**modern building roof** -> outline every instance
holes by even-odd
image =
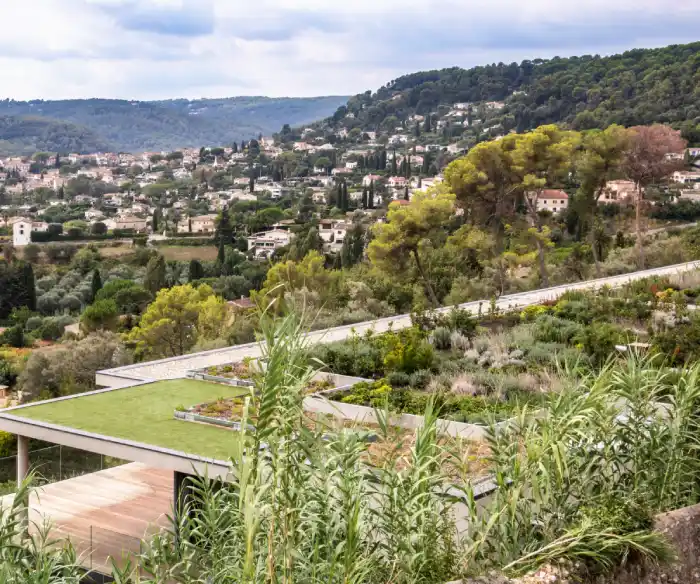
[[[156,467],[189,472],[194,468],[204,473],[205,467],[211,476],[227,473],[231,456],[239,434],[222,428],[175,419],[174,412],[180,406],[186,407],[215,400],[221,397],[234,397],[246,395],[247,389],[191,379],[175,379],[101,390],[12,408],[0,412],[0,428],[22,435],[89,451],[145,463]]]

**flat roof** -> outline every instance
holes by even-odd
[[[178,406],[189,407],[196,404],[214,401],[221,397],[235,397],[248,394],[249,389],[210,382],[187,379],[173,379],[140,384],[122,388],[101,390],[8,409],[0,412],[0,429],[86,450],[148,463],[154,463],[149,457],[144,458],[133,452],[114,454],[105,450],[99,443],[114,444],[158,454],[162,453],[192,461],[227,463],[238,438],[237,432],[218,427],[175,419],[174,412]],[[165,467],[183,471],[183,465],[167,463]],[[73,439],[65,440],[69,436],[81,439],[77,445]]]

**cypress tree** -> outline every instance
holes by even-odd
[[[193,282],[202,279],[204,276],[204,271],[202,265],[200,261],[196,259],[192,259],[189,265],[188,282],[192,283]]]
[[[91,299],[93,303],[98,293],[102,288],[103,286],[99,269],[95,268],[92,275],[91,286]]]
[[[21,278],[25,289],[26,301],[26,305],[30,310],[35,311],[37,307],[35,279],[32,264],[29,262],[24,262],[22,269]]]
[[[65,196],[65,193],[63,185],[60,187],[59,188],[57,196],[59,200],[64,200]]]
[[[219,266],[223,266],[225,259],[225,245],[223,239],[219,241],[219,244],[217,256],[217,263]]]
[[[159,212],[158,208],[156,208],[153,213],[152,220],[152,229],[154,233],[158,233],[159,223]]]
[[[409,156],[405,158],[405,177],[410,180],[411,174],[411,161],[410,156]]]
[[[362,209],[367,209],[368,207],[368,195],[367,188],[363,188],[362,197]]]
[[[251,168],[250,175],[250,192],[254,194],[255,188],[255,179],[254,170],[255,169]]]
[[[158,253],[158,255],[150,259],[147,265],[144,280],[144,287],[148,290],[155,296],[161,288],[165,288],[167,284],[166,277],[166,264],[164,256]]]
[[[230,219],[227,207],[224,207],[217,223],[215,233],[215,240],[217,244],[222,240],[226,245],[231,244],[233,237],[233,231],[230,223]]]
[[[234,154],[238,153],[238,146],[237,142],[234,141],[232,145],[232,153]]]
[[[416,138],[420,137],[421,133],[420,123],[419,125],[418,121],[415,126],[415,134]]]
[[[387,154],[386,150],[382,150],[381,154],[381,158],[380,162],[379,169],[384,170],[386,170],[387,162]]]
[[[369,188],[368,205],[369,209],[374,209],[375,190],[374,187],[374,180],[372,180]]]
[[[391,165],[391,176],[396,176],[398,173],[397,169],[396,152],[394,148],[393,155]]]
[[[422,171],[421,169],[422,174],[427,175],[429,174],[430,164],[430,153],[426,151],[423,158]]]
[[[430,114],[425,115],[424,129],[425,133],[430,133],[431,131],[431,118]]]
[[[404,199],[405,201],[409,201],[410,200],[409,193],[409,189],[407,185],[405,188]]]
[[[192,233],[192,218],[190,217],[188,217],[188,232],[191,233]]]

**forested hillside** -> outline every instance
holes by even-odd
[[[39,151],[82,152],[95,152],[104,150],[108,148],[108,144],[88,128],[71,123],[33,116],[0,116],[0,156],[15,154],[29,154]]]
[[[229,144],[233,141],[271,134],[284,124],[303,124],[328,116],[340,105],[346,102],[346,97],[296,98],[239,97],[219,99],[155,101],[151,102],[97,99],[50,101],[0,101],[0,114],[4,121],[0,123],[0,154],[24,154],[40,150],[90,152],[97,150],[128,151],[159,150],[172,150],[183,147],[218,146]]]
[[[506,102],[492,123],[502,124],[504,131],[523,131],[548,123],[565,123],[576,129],[602,128],[614,123],[627,126],[650,124],[656,122],[668,123],[682,129],[685,136],[693,142],[700,142],[700,72],[700,42],[686,45],[676,45],[658,49],[639,49],[608,57],[586,56],[545,60],[539,59],[508,64],[502,63],[468,69],[454,68],[414,73],[394,80],[373,94],[369,92],[355,96],[328,121],[333,124],[352,112],[357,124],[368,130],[380,129],[390,119],[390,124],[405,120],[412,115],[436,112],[440,107],[462,102],[474,104],[492,101]]]

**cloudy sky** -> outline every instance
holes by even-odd
[[[0,0],[0,98],[30,99],[43,98],[112,97],[138,99],[217,97],[240,95],[299,96],[351,94],[378,87],[401,74],[424,69],[516,61],[528,58],[596,53],[608,54],[635,47],[650,47],[700,40],[700,0],[685,0],[413,0]]]

